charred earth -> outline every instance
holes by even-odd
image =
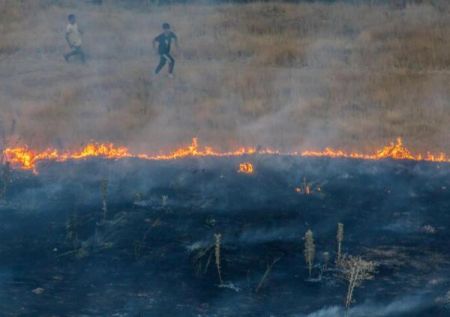
[[[377,264],[375,278],[355,290],[354,301],[349,312],[350,316],[449,316],[450,264],[450,164],[391,160],[373,161],[345,159],[307,158],[259,155],[250,157],[197,158],[168,161],[118,160],[93,159],[82,161],[40,163],[38,173],[15,170],[3,174],[3,200],[0,207],[0,309],[2,316],[308,316],[343,316],[346,286],[335,263],[337,246],[336,229],[338,222],[345,225],[342,253],[360,256]],[[315,256],[311,278],[304,257],[304,235],[307,230],[314,232]],[[238,170],[243,162],[250,162],[252,169]]]

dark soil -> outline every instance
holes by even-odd
[[[374,280],[364,282],[355,292],[355,300],[349,316],[450,316],[444,297],[450,289],[450,165],[397,161],[380,161],[336,160],[265,156],[188,159],[178,161],[104,160],[41,164],[38,175],[21,171],[13,171],[0,212],[0,316],[169,316],[301,316],[320,317],[342,316],[346,285],[335,266],[337,222],[345,225],[344,252],[377,262],[377,271]],[[312,278],[308,277],[303,251],[303,237],[307,229],[313,230],[316,246],[316,258]],[[222,235],[221,251],[222,286],[215,266],[214,233]],[[249,175],[236,172],[239,162],[251,161],[255,168],[254,174]],[[106,185],[107,212],[102,209],[102,183]],[[276,261],[263,284],[258,287],[267,266]],[[325,270],[323,252],[328,252],[330,260]],[[308,195],[303,192],[307,184],[312,192]]]

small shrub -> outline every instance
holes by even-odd
[[[369,261],[363,260],[361,257],[343,256],[340,262],[340,268],[344,278],[348,283],[347,293],[345,301],[346,314],[348,317],[348,312],[351,304],[353,300],[353,295],[355,288],[359,287],[364,281],[369,280],[373,280],[376,266],[373,261]]]

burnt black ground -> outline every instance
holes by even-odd
[[[375,280],[365,282],[356,292],[351,316],[450,316],[450,311],[442,299],[450,288],[450,165],[401,161],[370,161],[254,156],[251,157],[186,159],[175,161],[146,161],[131,159],[116,161],[98,159],[85,161],[40,164],[38,175],[14,170],[0,213],[0,316],[307,316],[314,317],[343,316],[342,306],[347,286],[336,275],[333,265],[336,247],[336,224],[341,221],[345,226],[344,252],[378,262]],[[303,235],[308,228],[314,232],[317,252],[313,280],[309,280],[303,254]],[[222,234],[222,276],[227,287],[220,287],[212,249],[215,233]],[[108,180],[108,213],[103,221],[101,182]],[[255,174],[247,175],[236,172],[239,163],[245,161],[254,163]],[[267,265],[279,258],[259,292],[255,291]],[[330,254],[329,268],[318,280],[323,251]],[[311,185],[312,193],[307,196],[294,190],[305,182]]]

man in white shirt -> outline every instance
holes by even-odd
[[[68,17],[69,24],[67,25],[65,34],[65,38],[71,50],[71,51],[63,56],[68,63],[70,57],[78,55],[83,63],[85,63],[85,55],[82,49],[82,45],[81,32],[78,28],[75,15],[71,14]]]

